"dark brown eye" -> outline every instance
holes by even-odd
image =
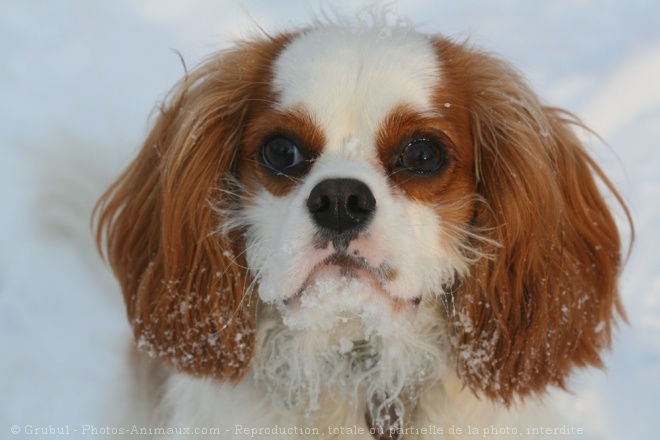
[[[304,158],[295,142],[284,136],[277,135],[269,138],[262,144],[261,151],[261,161],[266,167],[278,172],[286,174],[286,170],[294,167],[304,161]]]
[[[398,166],[412,172],[420,174],[432,174],[441,171],[445,166],[448,161],[448,156],[446,151],[440,144],[433,140],[429,139],[415,139],[408,144],[403,151],[399,159]]]

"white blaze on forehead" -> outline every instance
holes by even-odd
[[[403,29],[360,29],[337,27],[327,27],[312,31],[293,40],[277,59],[274,68],[274,89],[278,94],[278,107],[282,110],[301,107],[312,115],[315,121],[324,131],[328,142],[326,147],[353,156],[355,146],[355,137],[363,143],[372,144],[377,128],[397,105],[407,105],[421,113],[432,109],[431,95],[438,83],[439,73],[438,61],[430,40],[425,36]]]

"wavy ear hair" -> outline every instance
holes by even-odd
[[[476,162],[477,188],[481,201],[477,206],[474,221],[475,228],[500,247],[488,246],[486,241],[474,245],[494,258],[480,260],[474,267],[470,278],[464,281],[456,295],[457,308],[456,339],[458,370],[466,384],[491,398],[510,403],[515,395],[520,397],[543,391],[548,384],[564,386],[566,376],[573,367],[602,366],[600,353],[610,345],[613,321],[624,314],[618,295],[617,279],[621,269],[621,243],[614,219],[597,186],[595,177],[601,181],[622,207],[630,222],[630,216],[619,194],[585,150],[573,131],[573,127],[585,128],[567,112],[543,106],[517,73],[504,63],[489,55],[444,41],[436,43],[441,58],[451,65],[449,70],[466,75],[461,80],[467,92]]]
[[[234,49],[215,56],[189,74],[174,88],[161,108],[154,126],[137,157],[101,198],[95,210],[97,244],[106,251],[107,258],[123,290],[127,311],[139,349],[172,365],[177,369],[198,375],[210,375],[219,379],[239,379],[245,372],[253,350],[254,311],[244,298],[251,285],[242,252],[241,235],[224,236],[217,233],[223,220],[212,205],[231,208],[232,199],[223,188],[234,170],[244,128],[251,115],[268,95],[263,79],[268,78],[272,62],[287,36],[240,45]]]

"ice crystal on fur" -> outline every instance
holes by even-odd
[[[284,323],[290,328],[299,329],[319,328],[325,330],[332,330],[337,324],[348,324],[352,321],[358,320],[367,330],[378,328],[380,332],[390,333],[401,329],[401,324],[396,320],[388,320],[387,325],[383,325],[382,319],[389,315],[391,307],[390,299],[374,297],[371,286],[363,280],[343,276],[339,279],[329,278],[321,278],[317,279],[303,290],[300,296],[299,310],[291,310],[287,307],[281,307]]]
[[[359,306],[333,320],[326,316],[319,327],[308,322],[305,327],[289,327],[275,306],[267,307],[260,319],[255,357],[255,366],[258,380],[268,391],[273,401],[284,408],[304,408],[309,419],[313,420],[324,401],[349,401],[355,411],[362,411],[367,403],[372,401],[389,402],[402,396],[409,402],[414,401],[421,385],[436,381],[444,369],[447,349],[440,341],[445,340],[443,324],[435,319],[433,308],[438,305],[430,300],[419,312],[414,322],[402,321],[393,323],[387,314],[377,314],[366,305],[362,311]],[[339,297],[350,293],[350,289],[335,292]]]
[[[226,344],[220,337],[230,312],[221,308],[205,315],[193,316],[200,312],[193,307],[193,302],[208,303],[209,297],[199,298],[195,292],[191,292],[191,296],[188,301],[181,301],[179,307],[162,316],[155,315],[145,320],[136,321],[133,325],[139,325],[141,329],[140,333],[137,337],[137,348],[152,358],[166,359],[174,367],[184,369],[200,364],[209,365],[210,370],[215,371],[217,365],[224,363],[231,365],[238,365],[246,361],[249,356],[248,347],[245,336],[250,332],[240,320],[231,323],[237,330],[233,338],[234,350],[228,350]],[[175,330],[185,325],[188,327],[184,332],[177,334]],[[176,287],[176,282],[170,284]],[[171,289],[172,294],[177,293]]]
[[[462,369],[459,373],[473,377],[477,380],[480,388],[497,391],[499,387],[499,379],[497,371],[493,371],[491,363],[494,359],[497,340],[499,336],[497,332],[493,335],[483,334],[475,334],[476,331],[474,325],[469,316],[462,312],[458,312],[455,317],[455,332],[470,335],[472,338],[472,344],[459,344],[456,338],[451,338],[457,358]]]

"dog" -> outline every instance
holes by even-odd
[[[617,227],[598,184],[627,211],[619,194],[583,146],[574,129],[584,127],[570,112],[544,105],[517,71],[494,55],[441,36],[419,34],[409,25],[316,24],[304,29],[238,42],[186,74],[161,105],[151,131],[135,159],[102,197],[95,212],[97,241],[120,283],[135,341],[136,387],[152,418],[147,433],[159,438],[184,437],[175,427],[194,429],[197,438],[309,438],[313,437],[371,439],[465,438],[466,432],[451,427],[516,418],[514,407],[533,401],[553,387],[565,388],[568,376],[578,368],[603,365],[601,355],[609,346],[616,321],[625,317],[616,286],[622,267],[622,246]]]

